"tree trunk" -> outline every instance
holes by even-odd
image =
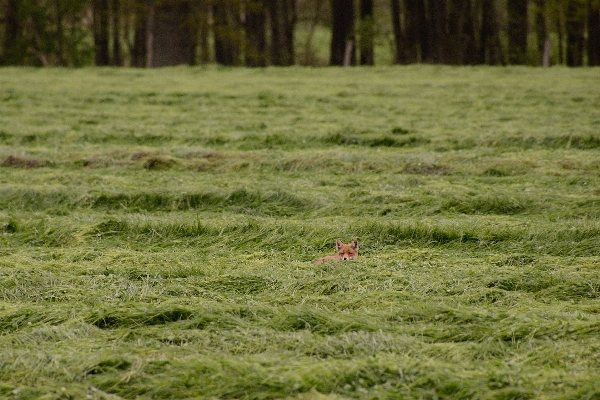
[[[19,19],[19,5],[22,3],[18,0],[8,0],[6,4],[5,13],[5,28],[4,35],[3,52],[1,62],[4,65],[16,65],[21,64],[25,56],[22,44],[21,46],[22,28],[21,22]]]
[[[446,0],[431,0],[429,3],[429,12],[431,24],[430,25],[430,46],[431,62],[437,64],[445,62],[445,56],[444,54],[446,46],[447,33],[446,29],[447,25],[447,7]]]
[[[112,0],[112,4],[111,17],[113,30],[112,57],[112,65],[118,66],[122,66],[121,48],[120,41],[120,0]]]
[[[206,4],[206,2],[198,2],[195,7],[198,20],[199,41],[198,45],[200,52],[198,56],[200,64],[208,64],[210,61],[210,44],[209,40],[210,32],[210,20],[212,20],[210,9],[210,5]]]
[[[508,22],[508,38],[509,64],[526,64],[527,38],[527,21],[527,0],[507,0]]]
[[[186,0],[182,0],[175,2],[158,2],[154,4],[153,20],[151,26],[151,32],[148,53],[148,66],[153,67],[170,66],[184,64],[193,64],[195,55],[196,35],[193,23],[191,2]]]
[[[427,11],[424,0],[416,1],[415,2],[417,6],[418,30],[418,44],[419,50],[420,62],[426,62],[431,63],[432,59],[430,43],[430,21],[427,15]]]
[[[546,42],[548,38],[548,32],[546,18],[547,11],[546,0],[535,0],[536,9],[535,10],[535,24],[537,43],[537,48],[543,62],[544,55]]]
[[[295,0],[268,0],[268,7],[271,30],[271,61],[272,65],[285,66],[293,65],[295,52],[294,43],[294,34],[296,19]]]
[[[583,62],[585,22],[585,10],[582,6],[579,0],[569,0],[567,8],[566,22],[567,42],[567,54],[566,56],[567,66],[573,67],[582,66]]]
[[[480,52],[475,31],[475,24],[474,11],[471,0],[450,0],[449,5],[448,28],[446,36],[446,42],[444,48],[444,62],[449,64],[462,65],[466,64],[471,65],[477,64],[480,57]]]
[[[361,0],[360,5],[360,31],[359,29],[360,37],[360,65],[374,65],[374,43],[375,29],[373,14],[373,0]]]
[[[404,12],[406,48],[406,59],[407,63],[416,63],[420,61],[420,45],[419,41],[420,37],[419,16],[419,6],[420,0],[415,1],[411,0],[406,0],[404,4]]]
[[[228,22],[227,10],[225,5],[218,2],[212,6],[214,36],[215,60],[218,64],[229,66],[234,64],[234,60],[235,58],[229,33],[230,28]]]
[[[562,65],[564,64],[564,23],[563,18],[564,14],[562,10],[556,14],[556,27],[557,35],[559,64]]]
[[[408,63],[427,62],[432,62],[433,57],[431,52],[429,27],[430,22],[427,16],[427,11],[424,0],[405,0],[404,4],[406,52],[406,59]]]
[[[391,0],[391,13],[394,36],[395,52],[395,64],[402,64],[406,63],[406,43],[404,35],[402,31],[400,11],[400,4],[399,0]]]
[[[19,8],[20,0],[8,0],[5,9],[5,25],[3,49],[2,60],[2,64],[7,65],[16,65],[21,61],[19,41],[20,41],[22,30],[21,24],[19,18]]]
[[[548,37],[544,43],[544,45],[542,59],[542,65],[545,69],[546,68],[550,66],[550,59],[551,45],[551,41]]]
[[[227,66],[233,66],[240,65],[240,61],[242,37],[242,33],[240,29],[239,14],[239,3],[234,0],[218,0],[213,5],[213,27],[215,39],[215,59],[217,63]]]
[[[93,0],[93,17],[95,56],[95,64],[99,66],[106,66],[110,64],[109,51],[109,7],[108,0]]]
[[[496,16],[497,16],[494,0],[483,0],[481,8],[482,12],[481,17],[482,22],[480,38],[479,55],[479,63],[483,64],[498,65],[504,64],[504,56],[503,56],[499,33],[499,29]]]
[[[267,63],[266,21],[266,12],[264,0],[251,0],[246,5],[246,15],[245,28],[246,32],[245,39],[245,61],[247,66],[254,67],[265,67]]]
[[[344,65],[344,57],[348,42],[354,43],[354,4],[353,0],[332,0],[332,32],[330,62],[331,65]],[[355,65],[356,63],[354,50],[350,57],[350,64]]]
[[[463,64],[464,53],[462,41],[463,27],[465,20],[464,0],[450,0],[449,5],[450,5],[448,23],[448,31],[446,43],[445,63],[456,65]]]
[[[55,4],[55,18],[56,33],[55,37],[56,43],[56,54],[59,66],[66,66],[65,53],[65,46],[64,44],[65,38],[63,21],[64,15],[64,11],[60,0],[54,0]]]
[[[297,19],[296,0],[287,0],[284,2],[285,6],[284,20],[285,22],[284,27],[285,37],[286,59],[287,65],[293,65],[295,62],[295,48],[294,44],[295,26]]]
[[[588,66],[600,66],[600,2],[592,0],[590,0],[588,10],[588,44],[587,48],[588,54]]]
[[[461,64],[472,65],[477,64],[477,50],[475,32],[475,22],[473,17],[472,0],[462,0],[462,10],[464,19],[461,31],[461,51],[462,55],[461,60]]]
[[[146,53],[147,33],[147,8],[143,2],[139,1],[135,3],[134,26],[134,36],[133,45],[131,48],[131,66],[136,67],[145,67],[147,55]]]
[[[210,47],[209,43],[210,27],[209,22],[210,10],[210,6],[203,3],[198,4],[199,32],[200,37],[199,40],[200,54],[199,56],[201,64],[208,64],[210,61]]]

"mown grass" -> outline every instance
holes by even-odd
[[[264,69],[176,68],[156,70],[86,69],[1,69],[0,76],[0,398],[262,398],[416,398],[551,399],[600,397],[600,306],[600,214],[600,82],[597,69],[468,68],[413,66],[366,69]],[[332,252],[335,238],[360,240],[360,258],[355,262],[313,265],[310,260]]]

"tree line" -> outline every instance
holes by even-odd
[[[315,64],[313,39],[320,29],[329,34],[329,65],[374,65],[377,48],[388,46],[396,64],[425,63],[463,65],[487,64],[492,65],[520,64],[539,65],[564,64],[569,66],[600,65],[600,0],[0,0],[0,65],[66,66],[99,65],[150,67],[184,64],[217,63],[221,65],[259,67],[271,65]]]

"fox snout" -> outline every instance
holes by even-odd
[[[338,254],[340,260],[353,260],[357,258],[358,252],[358,243],[356,239],[349,244],[345,244],[338,239],[336,242],[336,247]]]

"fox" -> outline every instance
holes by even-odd
[[[357,238],[348,244],[344,244],[340,239],[336,239],[336,246],[337,254],[323,257],[313,261],[313,263],[318,264],[331,261],[337,262],[338,261],[352,260],[356,260],[358,256],[359,245]]]

